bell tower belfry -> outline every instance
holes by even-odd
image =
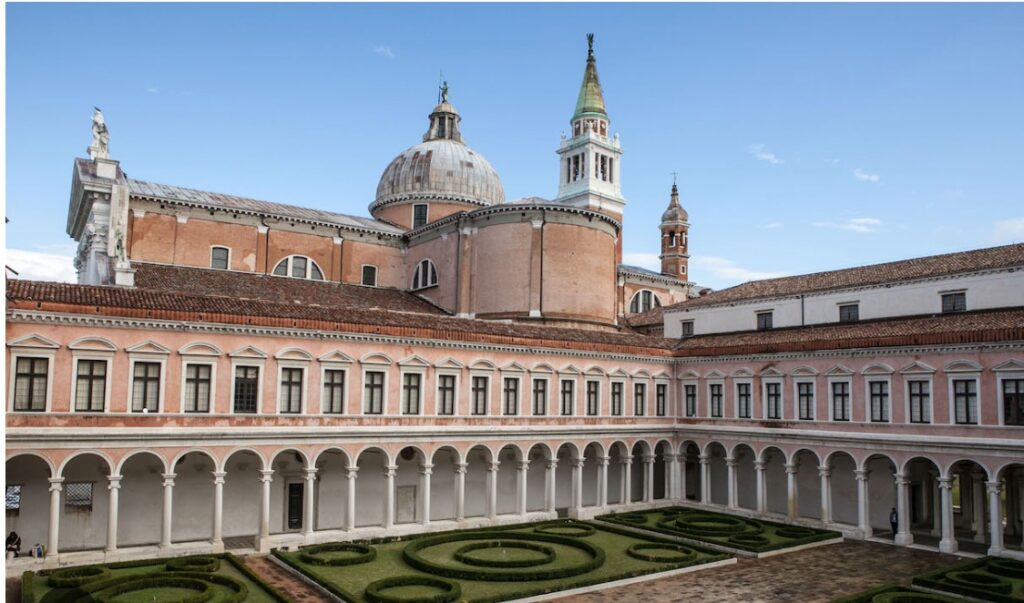
[[[569,139],[564,136],[557,152],[559,156],[559,186],[555,202],[603,212],[620,219],[626,202],[622,196],[620,182],[620,160],[622,153],[618,137],[609,138],[609,121],[598,76],[593,48],[593,34],[588,34],[588,54],[584,75],[574,113],[570,122],[572,135]]]
[[[687,213],[680,204],[677,185],[673,182],[669,206],[663,214],[660,225],[661,237],[661,252],[660,257],[662,274],[674,277],[684,281],[688,281],[688,232],[689,226]]]

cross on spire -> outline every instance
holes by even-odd
[[[673,177],[673,184],[674,186],[677,182],[677,172],[675,171],[671,172],[670,172]]]

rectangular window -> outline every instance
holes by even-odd
[[[16,515],[19,513],[21,505],[21,484],[15,485],[7,485],[5,497],[7,515]]]
[[[407,373],[403,375],[402,394],[402,400],[403,414],[412,415],[418,415],[420,412],[421,398],[421,386],[422,376],[418,373]]]
[[[185,380],[185,412],[206,413],[210,411],[212,366],[208,364],[187,364]]]
[[[456,381],[456,376],[452,375],[439,375],[438,380],[438,390],[437,415],[454,415],[455,411]]]
[[[474,376],[472,379],[472,415],[487,415],[487,401],[488,377],[480,376]]]
[[[943,313],[961,312],[966,311],[966,292],[958,292],[952,293],[942,294],[941,298],[942,310]]]
[[[930,410],[931,403],[930,398],[930,381],[924,380],[914,380],[908,382],[910,421],[912,423],[931,423]]]
[[[13,410],[18,411],[45,411],[49,362],[48,358],[36,358],[24,357],[17,359],[16,366],[15,388]]]
[[[258,401],[259,367],[253,366],[237,366],[235,370],[235,377],[233,403],[234,413],[256,413]]]
[[[888,382],[878,381],[869,382],[869,390],[871,422],[889,422],[889,386]]]
[[[322,412],[329,414],[343,414],[344,408],[346,370],[329,369],[324,371],[324,376],[322,406]]]
[[[773,314],[770,310],[766,312],[759,312],[756,314],[757,322],[757,330],[767,330],[773,328]]]
[[[281,371],[280,396],[280,405],[279,412],[285,414],[296,414],[301,412],[302,404],[303,369],[284,367]]]
[[[425,204],[416,204],[414,206],[413,229],[418,228],[427,224],[427,214],[428,206]]]
[[[977,383],[975,379],[953,380],[954,394],[954,413],[955,423],[960,424],[977,424],[978,420],[977,415]]]
[[[843,323],[856,322],[859,320],[859,304],[844,304],[839,306],[839,322]]]
[[[364,375],[364,399],[363,410],[364,414],[378,415],[383,414],[384,400],[384,387],[385,373],[382,371],[366,371]]]
[[[518,415],[519,387],[519,378],[507,377],[504,380],[503,396],[504,402],[504,414],[511,416]]]
[[[572,380],[562,380],[560,384],[561,392],[561,415],[566,416],[570,416],[573,414],[574,388],[575,382]]]
[[[751,418],[751,385],[748,383],[736,383],[737,407],[737,418]]]
[[[694,335],[694,321],[692,320],[681,321],[681,337],[688,337]]]
[[[150,362],[136,362],[134,365],[132,391],[132,412],[158,412],[160,383],[160,363]]]
[[[213,247],[211,250],[211,268],[225,270],[229,268],[229,252],[228,248],[222,247]]]
[[[646,413],[646,385],[643,383],[636,383],[634,386],[634,416],[644,416]]]
[[[850,421],[850,384],[846,381],[840,381],[831,383],[832,393],[833,421]]]
[[[697,397],[697,386],[690,384],[684,386],[685,400],[685,413],[686,417],[696,417]]]
[[[619,382],[613,382],[611,385],[611,414],[614,416],[622,416],[623,412],[623,383]]]
[[[656,415],[660,417],[666,416],[667,398],[667,384],[656,384]]]
[[[720,384],[712,384],[709,386],[710,396],[710,417],[720,418],[723,416],[722,391],[723,386]]]
[[[91,511],[93,500],[93,483],[89,482],[72,482],[64,484],[65,500],[65,507],[71,510],[78,511]]]
[[[365,286],[377,286],[377,269],[375,266],[367,265],[362,266],[361,284]]]
[[[814,397],[814,382],[803,382],[797,384],[798,402],[798,418],[801,420],[814,420],[814,408],[815,404]]]
[[[548,379],[534,379],[533,384],[533,414],[536,416],[542,416],[546,415],[548,390]]]
[[[1003,398],[1003,419],[1004,425],[1024,425],[1024,379],[1004,379],[1002,382]]]
[[[600,384],[596,381],[586,381],[587,395],[587,415],[592,416],[598,415],[599,411],[599,390]]]
[[[95,412],[103,412],[105,404],[107,361],[103,360],[79,360],[77,366],[75,406],[76,411]]]
[[[766,407],[766,415],[768,419],[773,419],[778,420],[782,418],[781,384],[776,382],[765,383]]]

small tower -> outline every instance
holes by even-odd
[[[680,206],[677,184],[672,184],[670,203],[662,216],[660,228],[661,232],[661,252],[660,256],[662,273],[667,276],[671,276],[688,282],[688,231],[689,225],[687,212]]]
[[[620,219],[626,202],[622,196],[620,182],[620,159],[622,152],[618,138],[609,138],[609,121],[598,76],[593,48],[593,34],[588,34],[588,56],[575,110],[570,122],[573,137],[564,140],[557,152],[559,156],[559,186],[555,202],[606,212]]]

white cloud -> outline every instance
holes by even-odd
[[[146,92],[152,94],[157,94],[159,91],[159,89],[155,87],[148,87],[147,89],[146,87]]]
[[[881,179],[881,175],[869,173],[860,168],[856,168],[853,172],[856,179],[860,181],[867,182],[878,183]]]
[[[1024,241],[1024,217],[1012,218],[998,221],[994,223],[993,241],[999,243],[1007,243]]]
[[[7,249],[6,265],[18,272],[17,278],[28,280],[52,281],[61,282],[74,282],[78,279],[73,264],[73,256],[15,249]]]
[[[379,45],[372,47],[372,52],[388,59],[394,59],[395,55],[391,47],[387,45]]]
[[[723,283],[725,287],[744,282],[786,276],[787,273],[779,271],[758,271],[747,269],[728,259],[714,256],[703,256],[695,255],[690,258],[689,264],[691,277],[698,272],[697,281],[702,285]],[[706,283],[699,273],[705,273],[712,277]]]
[[[661,263],[658,254],[634,252],[623,252],[623,262],[624,264],[637,266],[658,272],[661,272]]]
[[[776,229],[780,228],[784,225],[783,224],[779,222],[772,222],[774,223],[769,223],[762,226],[761,228],[768,229]]]
[[[784,163],[784,160],[773,153],[766,151],[764,144],[753,144],[748,145],[747,149],[756,159],[774,164],[779,164]]]
[[[841,223],[822,221],[824,222],[814,222],[812,225],[819,228],[831,228],[851,231],[861,233],[873,233],[878,231],[879,227],[884,225],[884,221],[874,218],[853,218]]]

